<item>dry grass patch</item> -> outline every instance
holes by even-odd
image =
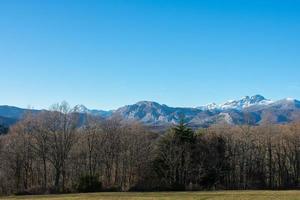
[[[39,200],[186,200],[248,200],[278,200],[276,199],[285,200],[300,200],[300,191],[221,191],[219,192],[164,192],[142,193],[105,193],[83,194],[54,195],[36,196],[18,196],[4,197],[0,198],[2,200]]]

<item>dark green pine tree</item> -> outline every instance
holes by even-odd
[[[178,125],[177,125],[173,128],[175,135],[180,141],[180,142],[185,143],[192,143],[194,140],[194,131],[190,128],[188,126],[185,122],[184,118],[182,118],[179,123]]]

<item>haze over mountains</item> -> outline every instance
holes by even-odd
[[[221,124],[223,123],[235,125],[242,124],[248,124],[257,125],[265,122],[272,123],[287,123],[300,120],[300,101],[290,98],[274,101],[267,99],[260,95],[250,96],[252,97],[247,96],[237,100],[231,100],[219,105],[214,103],[193,108],[170,107],[166,105],[148,101],[142,101],[132,105],[125,106],[113,111],[91,110],[82,105],[76,106],[76,110],[81,113],[87,113],[105,118],[109,118],[116,115],[121,116],[123,120],[130,121],[138,121],[148,126],[164,128],[174,124],[178,123],[183,115],[191,127],[205,127],[216,124]],[[19,121],[28,110],[11,106],[0,106],[0,126],[4,127],[8,127]],[[40,112],[40,110],[31,110],[34,112]]]

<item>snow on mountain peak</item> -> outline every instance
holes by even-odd
[[[199,107],[199,109],[206,110],[213,110],[217,109],[222,110],[232,110],[230,109],[242,110],[242,109],[257,105],[267,105],[273,103],[273,101],[267,99],[261,95],[256,95],[249,97],[250,96],[246,96],[238,100],[230,100],[222,104],[218,105],[214,103]]]
[[[291,101],[295,101],[297,99],[289,97],[284,100]]]
[[[210,103],[212,104],[208,104],[203,106],[197,107],[198,109],[203,110],[212,110],[219,109],[219,105],[215,103]]]

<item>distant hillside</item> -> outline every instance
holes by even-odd
[[[20,120],[21,120],[25,113],[30,111],[31,112],[36,113],[41,111],[37,110],[33,110],[18,108],[18,107],[3,105],[5,106],[0,106],[0,131],[2,134],[6,132],[9,127],[14,124]]]
[[[122,107],[114,111],[106,111],[93,109],[91,110],[82,105],[75,106],[77,112],[86,113],[103,118],[109,118],[113,116],[121,116],[124,121],[138,121],[157,130],[161,130],[179,122],[182,117],[184,117],[191,127],[197,128],[202,127],[207,127],[216,124],[230,124],[234,125],[247,124],[257,125],[265,122],[279,124],[287,123],[296,121],[300,121],[300,101],[290,98],[274,101],[265,98],[261,95],[256,95],[251,97],[247,96],[237,100],[231,100],[221,104],[212,103],[207,105],[194,108],[190,108],[170,107],[166,105],[155,102],[147,101],[142,101],[135,104]],[[31,110],[10,106],[0,106],[0,124],[4,127],[9,127],[21,119],[26,112],[30,111],[34,113],[40,112],[40,110]]]
[[[272,123],[287,123],[300,120],[300,101],[290,98],[283,99],[278,101],[269,100],[260,95],[256,95],[251,97],[247,96],[238,100],[231,100],[219,105],[214,103],[194,108],[178,108],[170,107],[154,102],[144,101],[131,105],[125,106],[116,110],[113,114],[122,116],[126,120],[130,120],[139,121],[147,125],[154,126],[168,126],[172,124],[178,123],[182,116],[184,116],[187,122],[193,127],[206,127],[215,124],[231,124],[235,125],[249,123],[253,125],[257,125],[265,122]]]

